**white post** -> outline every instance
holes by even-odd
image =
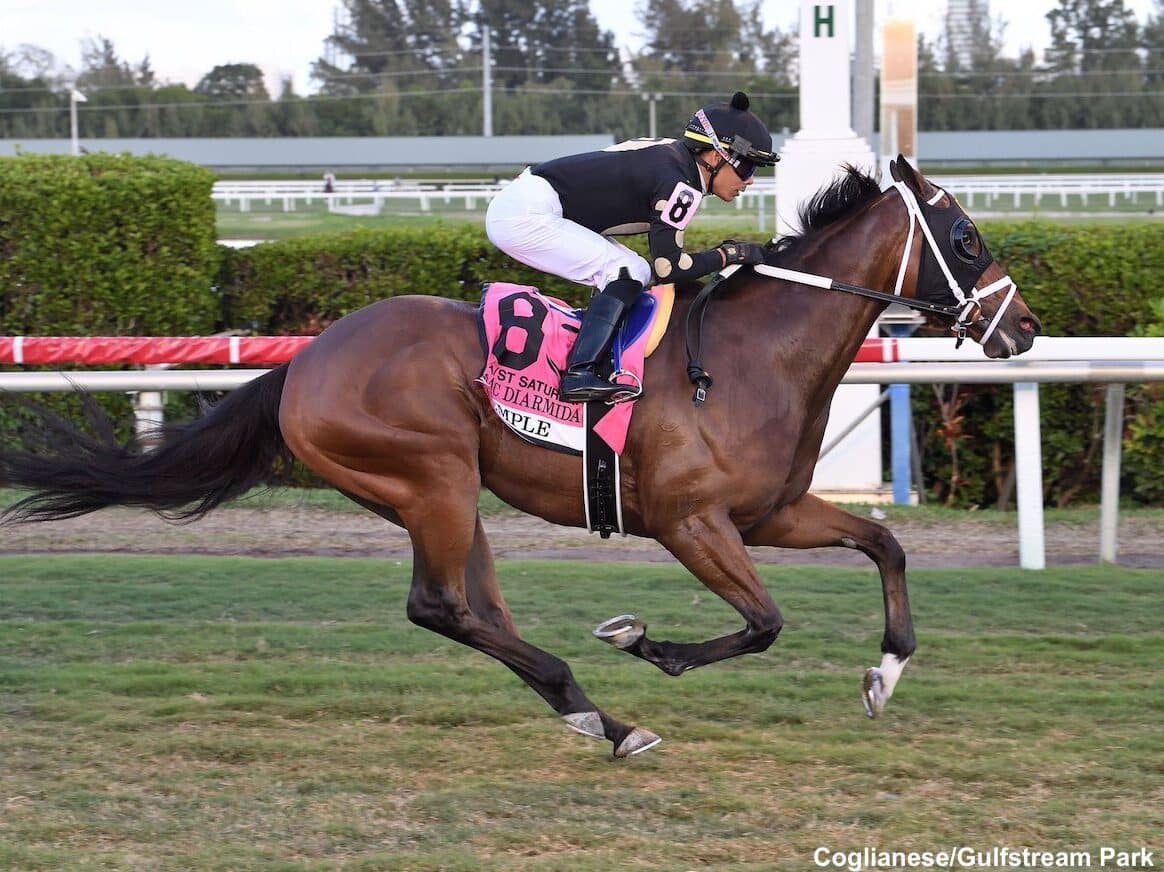
[[[1045,570],[1045,545],[1043,519],[1041,438],[1038,382],[1016,382],[1014,386],[1014,413],[1019,545],[1020,567],[1026,569]]]
[[[482,27],[482,58],[483,106],[483,137],[493,137],[492,101],[491,84],[491,55],[490,32],[488,25]]]
[[[146,450],[151,450],[157,446],[159,432],[164,423],[165,396],[163,392],[157,391],[140,391],[134,396],[133,407],[135,422],[135,433],[141,446]]]
[[[641,96],[649,105],[649,130],[648,134],[649,138],[653,139],[657,138],[657,102],[662,99],[662,93],[648,93]]]
[[[830,3],[801,0],[799,35],[799,107],[801,128],[795,135],[787,139],[780,150],[781,161],[776,168],[777,194],[777,231],[781,235],[798,231],[797,214],[799,205],[833,180],[845,162],[869,172],[876,171],[876,159],[867,142],[852,130],[850,32],[852,0],[836,0]]]
[[[1106,400],[1101,495],[1101,513],[1099,562],[1113,563],[1117,562],[1118,546],[1119,482],[1120,478],[1125,384],[1109,384],[1106,390]]]
[[[853,131],[851,100],[851,31],[853,0],[826,2],[801,0],[799,30],[799,98],[800,130],[785,141],[780,150],[781,161],[776,165],[776,229],[778,235],[799,232],[798,207],[838,176],[846,162],[871,174],[876,170],[876,158],[867,142]],[[880,412],[871,415],[847,437],[842,450],[825,457],[814,470],[812,489],[839,499],[866,498],[881,491]],[[858,419],[855,414],[871,405],[880,391],[873,385],[844,385],[834,395],[825,436],[826,442]]]
[[[855,15],[855,35],[856,41],[854,55],[853,90],[853,126],[855,133],[867,142],[872,142],[874,130],[874,0],[856,0]]]
[[[70,94],[70,119],[71,141],[71,154],[74,156],[80,156],[80,151],[77,106],[77,102],[87,102],[86,96],[74,88]]]

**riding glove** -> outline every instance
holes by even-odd
[[[718,248],[724,259],[724,266],[735,264],[744,264],[749,265],[762,264],[766,261],[763,247],[757,243],[742,242],[735,240],[725,240]]]

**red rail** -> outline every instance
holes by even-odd
[[[0,364],[224,364],[273,365],[285,362],[313,339],[309,336],[167,337],[56,337],[12,336],[0,338]],[[855,362],[894,362],[900,359],[896,339],[865,339]]]
[[[177,364],[184,363],[270,365],[287,361],[314,337],[309,336],[235,337],[49,337],[18,336],[0,338],[0,363],[15,364]]]

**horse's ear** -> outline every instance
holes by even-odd
[[[894,162],[898,170],[893,174],[895,179],[904,182],[917,196],[924,196],[924,190],[927,186],[927,182],[923,178],[903,155],[899,154]]]
[[[900,172],[897,167],[897,162],[895,159],[891,159],[889,163],[889,168],[891,177],[895,182],[901,180]]]

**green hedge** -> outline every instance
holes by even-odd
[[[359,230],[274,242],[228,253],[219,283],[224,307],[224,322],[231,326],[252,328],[262,333],[286,334],[315,333],[345,314],[384,297],[405,294],[435,295],[477,301],[483,282],[501,280],[537,286],[545,293],[582,306],[591,294],[586,287],[535,271],[509,258],[492,246],[479,226],[458,223],[420,229]],[[722,242],[722,235],[688,232],[688,247],[707,248]],[[627,241],[631,247],[645,253],[645,238],[635,237]]]
[[[129,335],[204,334],[212,332],[222,316],[214,285],[222,257],[216,242],[216,210],[210,195],[214,175],[201,167],[167,158],[95,154],[78,157],[29,155],[0,159],[0,333],[22,335]],[[44,428],[18,398],[9,397],[0,408],[0,433],[35,446]],[[99,403],[118,425],[122,439],[130,434],[130,406],[126,394],[99,394]],[[77,396],[57,393],[33,396],[36,401],[72,418],[82,414],[82,403]],[[173,393],[174,413],[193,412],[194,397]]]
[[[984,235],[997,259],[1006,266],[1021,292],[1042,320],[1046,334],[1058,336],[1125,336],[1154,322],[1153,302],[1164,297],[1164,225],[1156,221],[1072,224],[1029,221],[1025,222],[981,222]]]
[[[1030,307],[1040,318],[1048,336],[1126,336],[1146,332],[1163,317],[1155,308],[1164,297],[1164,226],[1157,222],[1080,224],[983,221],[981,229],[998,261],[1005,265]],[[923,475],[930,497],[952,505],[1010,505],[1013,501],[1013,393],[1010,385],[924,386],[914,388],[914,418],[923,461]],[[1098,499],[1102,458],[1104,385],[1045,384],[1040,387],[1045,498],[1053,506]],[[1164,498],[1159,465],[1152,461],[1163,459],[1164,417],[1149,398],[1159,395],[1159,385],[1128,385],[1129,420],[1125,430],[1124,496],[1157,504]]]
[[[207,169],[167,158],[95,154],[80,157],[31,155],[0,159],[0,331],[11,334],[151,335],[211,332],[219,316],[219,305],[212,289],[220,260],[215,231],[215,206],[209,195],[214,177]]]

